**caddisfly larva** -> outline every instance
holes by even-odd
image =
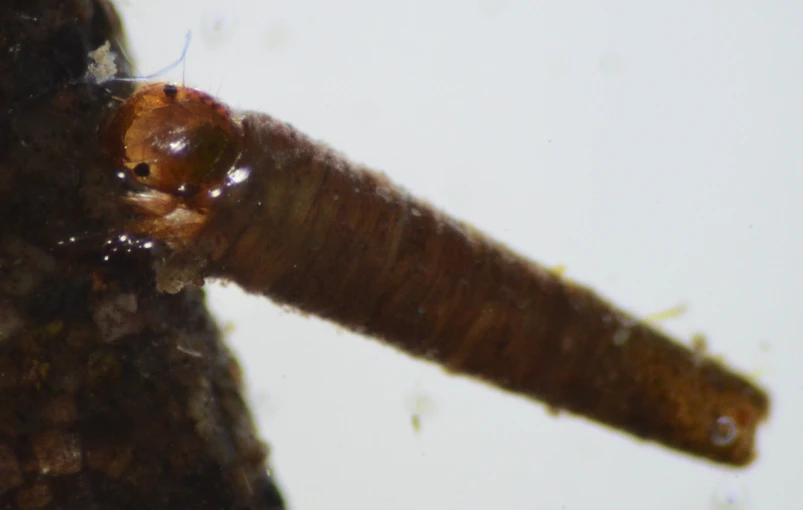
[[[157,279],[163,290],[175,292],[208,276],[233,281],[247,290],[379,339],[413,356],[437,362],[454,373],[467,375],[651,441],[720,463],[746,465],[754,458],[754,432],[768,414],[769,397],[751,382],[711,359],[706,359],[643,322],[637,321],[592,292],[525,258],[395,186],[384,175],[357,164],[288,125],[262,113],[233,111],[203,92],[170,84],[154,84],[141,89],[116,110],[101,136],[117,172],[134,184],[122,200],[132,209],[131,231],[160,242],[171,252]],[[733,433],[722,440],[722,423],[733,424]]]

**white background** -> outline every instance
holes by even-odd
[[[542,406],[457,378],[321,322],[278,309],[264,299],[246,298],[235,288],[211,288],[212,307],[222,322],[232,325],[229,338],[242,360],[260,428],[273,447],[272,461],[292,509],[702,510],[714,508],[803,509],[803,328],[801,259],[803,168],[803,3],[787,1],[677,0],[672,2],[479,0],[461,1],[129,1],[119,3],[139,72],[148,75],[178,58],[187,29],[194,34],[185,65],[168,76],[216,94],[233,106],[267,111],[391,176],[398,183],[545,265],[566,264],[569,278],[585,282],[641,317],[685,302],[688,312],[661,325],[682,339],[703,331],[711,349],[770,389],[775,400],[771,421],[760,433],[760,458],[750,469],[732,471],[644,444],[576,418],[550,416]]]

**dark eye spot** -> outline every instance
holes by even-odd
[[[133,168],[133,172],[135,176],[142,178],[150,176],[150,168],[148,164],[143,162],[138,164]]]
[[[163,90],[165,95],[170,98],[175,98],[177,94],[178,90],[176,86],[172,84],[165,84]]]

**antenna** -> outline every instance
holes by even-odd
[[[184,62],[191,40],[191,31],[188,31],[185,36],[185,42],[180,57],[172,63],[158,72],[144,76],[110,78],[104,81],[135,82],[147,81],[158,77],[171,71]],[[184,80],[184,70],[182,73],[182,80]]]

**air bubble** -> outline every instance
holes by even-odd
[[[738,435],[738,426],[732,418],[725,416],[717,419],[712,432],[711,438],[715,445],[720,446],[728,446],[732,444]]]
[[[748,499],[745,489],[739,484],[733,480],[729,480],[719,485],[714,491],[712,498],[712,508],[715,510],[746,510],[748,507]]]

